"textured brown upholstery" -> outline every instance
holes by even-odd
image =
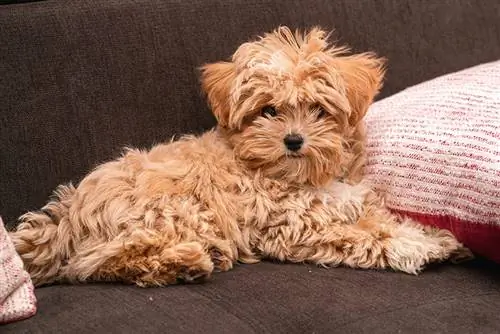
[[[329,30],[335,28],[337,37],[359,51],[373,50],[389,59],[389,71],[382,97],[441,74],[500,58],[500,2],[494,1],[456,0],[426,1],[399,0],[110,0],[49,0],[0,6],[0,213],[12,228],[21,213],[41,207],[58,183],[78,180],[92,167],[119,154],[123,146],[147,147],[181,133],[203,131],[214,124],[199,90],[197,66],[229,57],[238,45],[250,38],[281,25],[302,28],[319,25]],[[39,314],[32,319],[0,328],[1,333],[167,332],[288,333],[376,332],[385,333],[405,332],[500,333],[500,300],[498,268],[482,262],[465,266],[441,266],[416,278],[397,273],[365,272],[343,269],[322,270],[303,266],[267,264],[240,267],[233,272],[218,275],[213,282],[200,286],[144,290],[117,285],[59,286],[38,289]]]
[[[499,333],[500,329],[500,272],[499,267],[489,267],[481,262],[463,266],[439,266],[417,277],[396,273],[356,270],[343,268],[321,269],[312,266],[263,263],[255,265],[243,265],[230,272],[215,275],[212,281],[201,285],[175,286],[158,289],[146,289],[111,284],[103,285],[61,286],[36,289],[40,309],[35,317],[0,329],[0,333],[40,333],[187,333],[281,333],[285,334],[316,333],[482,333]]]

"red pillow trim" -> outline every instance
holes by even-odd
[[[391,209],[393,212],[413,219],[421,224],[446,229],[452,232],[460,242],[474,251],[478,255],[484,256],[500,264],[500,226],[492,224],[484,224],[461,220],[455,217],[447,216],[437,216]]]

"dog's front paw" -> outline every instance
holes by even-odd
[[[459,242],[449,231],[431,228],[425,228],[411,224],[402,223],[396,230],[393,236],[386,241],[386,257],[388,265],[395,270],[401,271],[412,274],[417,274],[424,268],[426,264],[434,262],[441,262],[446,260],[459,261],[463,261],[472,257],[472,253]]]
[[[458,248],[458,249],[451,253],[450,257],[450,261],[455,264],[457,264],[473,260],[475,257],[471,250],[463,246],[462,246]]]
[[[467,248],[460,243],[450,231],[444,229],[440,229],[432,227],[425,227],[424,230],[426,234],[433,238],[438,240],[439,244],[443,247],[445,259],[449,259],[452,263],[460,263],[474,259],[473,253]],[[437,260],[443,260],[438,258]]]
[[[387,240],[385,251],[385,255],[388,266],[396,271],[400,271],[415,275],[422,271],[425,265],[430,262],[432,255],[440,251],[440,246],[435,243],[421,243],[423,242],[401,237],[397,238],[391,238]]]

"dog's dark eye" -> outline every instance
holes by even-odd
[[[262,116],[267,117],[269,118],[274,117],[277,115],[277,112],[275,108],[271,106],[265,106],[261,111]]]
[[[318,119],[324,118],[327,114],[326,110],[322,106],[318,104],[313,106],[313,110],[315,110],[317,114]]]

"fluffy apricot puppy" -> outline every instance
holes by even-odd
[[[178,140],[158,145],[146,151],[128,148],[120,158],[101,165],[87,175],[77,186],[63,185],[56,190],[54,198],[38,212],[29,212],[22,216],[20,225],[10,235],[36,286],[57,282],[117,281],[146,286],[163,286],[181,281],[194,282],[211,275],[213,271],[227,271],[237,262],[251,263],[266,259],[294,262],[307,262],[328,266],[342,265],[359,268],[388,268],[416,275],[429,262],[445,260],[468,252],[449,231],[425,228],[407,219],[394,216],[385,208],[382,200],[362,180],[364,145],[362,119],[380,88],[384,73],[383,62],[371,53],[349,54],[347,48],[330,45],[326,33],[317,27],[303,34],[282,27],[240,46],[229,61],[205,65],[202,69],[202,85],[218,124],[216,128],[199,136],[186,136]]]

